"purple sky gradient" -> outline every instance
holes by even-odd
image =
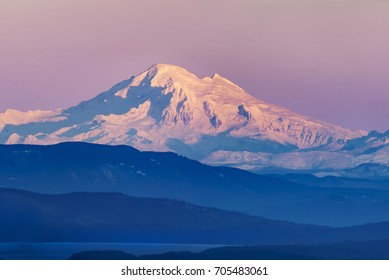
[[[216,72],[236,83],[258,98],[315,118],[355,129],[386,131],[389,127],[389,1],[367,0],[242,0],[238,1],[210,0],[205,1],[159,0],[126,1],[122,0],[2,0],[0,4],[0,111],[10,108],[23,110],[64,108],[93,97],[120,81],[141,72],[154,63],[167,63],[179,65],[201,77],[211,75]]]

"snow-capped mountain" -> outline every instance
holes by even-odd
[[[388,130],[384,133],[380,133],[376,131],[372,131],[368,134],[365,136],[358,138],[353,139],[347,142],[343,149],[344,150],[357,151],[355,152],[369,154],[376,151],[383,149],[387,149],[389,146],[389,130]]]
[[[204,161],[216,165],[227,165],[254,170],[271,167],[284,169],[286,173],[296,170],[303,170],[308,171],[320,176],[330,175],[357,178],[367,177],[371,178],[376,177],[389,177],[388,173],[389,161],[389,130],[383,134],[376,131],[372,131],[366,135],[348,140],[340,149],[322,149],[318,148],[293,150],[282,153],[264,153],[228,151],[216,151],[209,155]],[[280,172],[280,170],[273,170],[273,172]]]
[[[120,83],[90,100],[82,102],[76,106],[54,112],[42,111],[30,111],[25,113],[14,110],[8,110],[0,115],[0,143],[49,144],[70,141],[79,141],[114,145],[119,144],[130,145],[141,150],[164,151],[173,151],[192,158],[216,163],[221,160],[227,161],[250,157],[252,166],[278,165],[272,157],[304,151],[310,149],[325,151],[341,149],[348,140],[366,135],[364,131],[353,131],[306,117],[277,106],[258,100],[230,81],[216,74],[211,77],[199,78],[181,67],[164,64],[158,64],[152,66],[144,72]],[[241,163],[240,167],[245,168]]]

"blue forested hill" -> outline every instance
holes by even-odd
[[[389,192],[385,190],[344,188],[324,188],[310,187],[285,180],[258,175],[242,170],[224,167],[211,167],[172,153],[141,152],[128,146],[112,146],[70,142],[49,146],[19,145],[0,145],[0,186],[4,188],[20,189],[45,194],[64,194],[72,192],[117,192],[133,196],[176,199],[204,206],[236,211],[268,218],[323,225],[341,226],[361,224],[373,222],[389,221]]]
[[[356,227],[334,228],[309,225],[305,225],[273,220],[212,208],[202,207],[180,201],[156,198],[138,198],[116,193],[73,193],[58,195],[51,195],[39,194],[18,190],[0,189],[0,215],[1,221],[0,242],[78,242],[163,243],[198,244],[268,245],[283,244],[318,244],[350,240],[359,241],[379,240],[389,237],[389,223],[370,224]]]

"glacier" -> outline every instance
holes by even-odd
[[[167,64],[155,64],[145,71],[120,83],[91,99],[69,108],[53,111],[36,111],[22,112],[15,110],[8,110],[0,115],[0,144],[40,144],[44,145],[72,141],[114,145],[129,145],[143,151],[171,151],[213,165],[228,165],[250,170],[258,170],[271,167],[295,170],[337,170],[354,167],[368,163],[389,164],[387,140],[377,142],[373,149],[357,148],[356,142],[365,147],[372,144],[366,142],[369,134],[364,131],[356,131],[310,118],[255,98],[240,87],[222,76],[215,74],[210,77],[200,78],[181,67]]]

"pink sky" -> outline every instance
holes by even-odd
[[[265,101],[277,104],[306,115],[354,129],[377,129],[381,131],[389,129],[389,15],[389,1],[367,0],[245,0],[237,1],[209,0],[205,1],[159,0],[126,1],[78,0],[2,0],[0,6],[0,111],[10,108],[25,110],[64,108],[95,96],[118,82],[144,70],[154,63],[167,63],[181,65],[200,77],[212,75],[215,71],[236,83],[253,95]]]

